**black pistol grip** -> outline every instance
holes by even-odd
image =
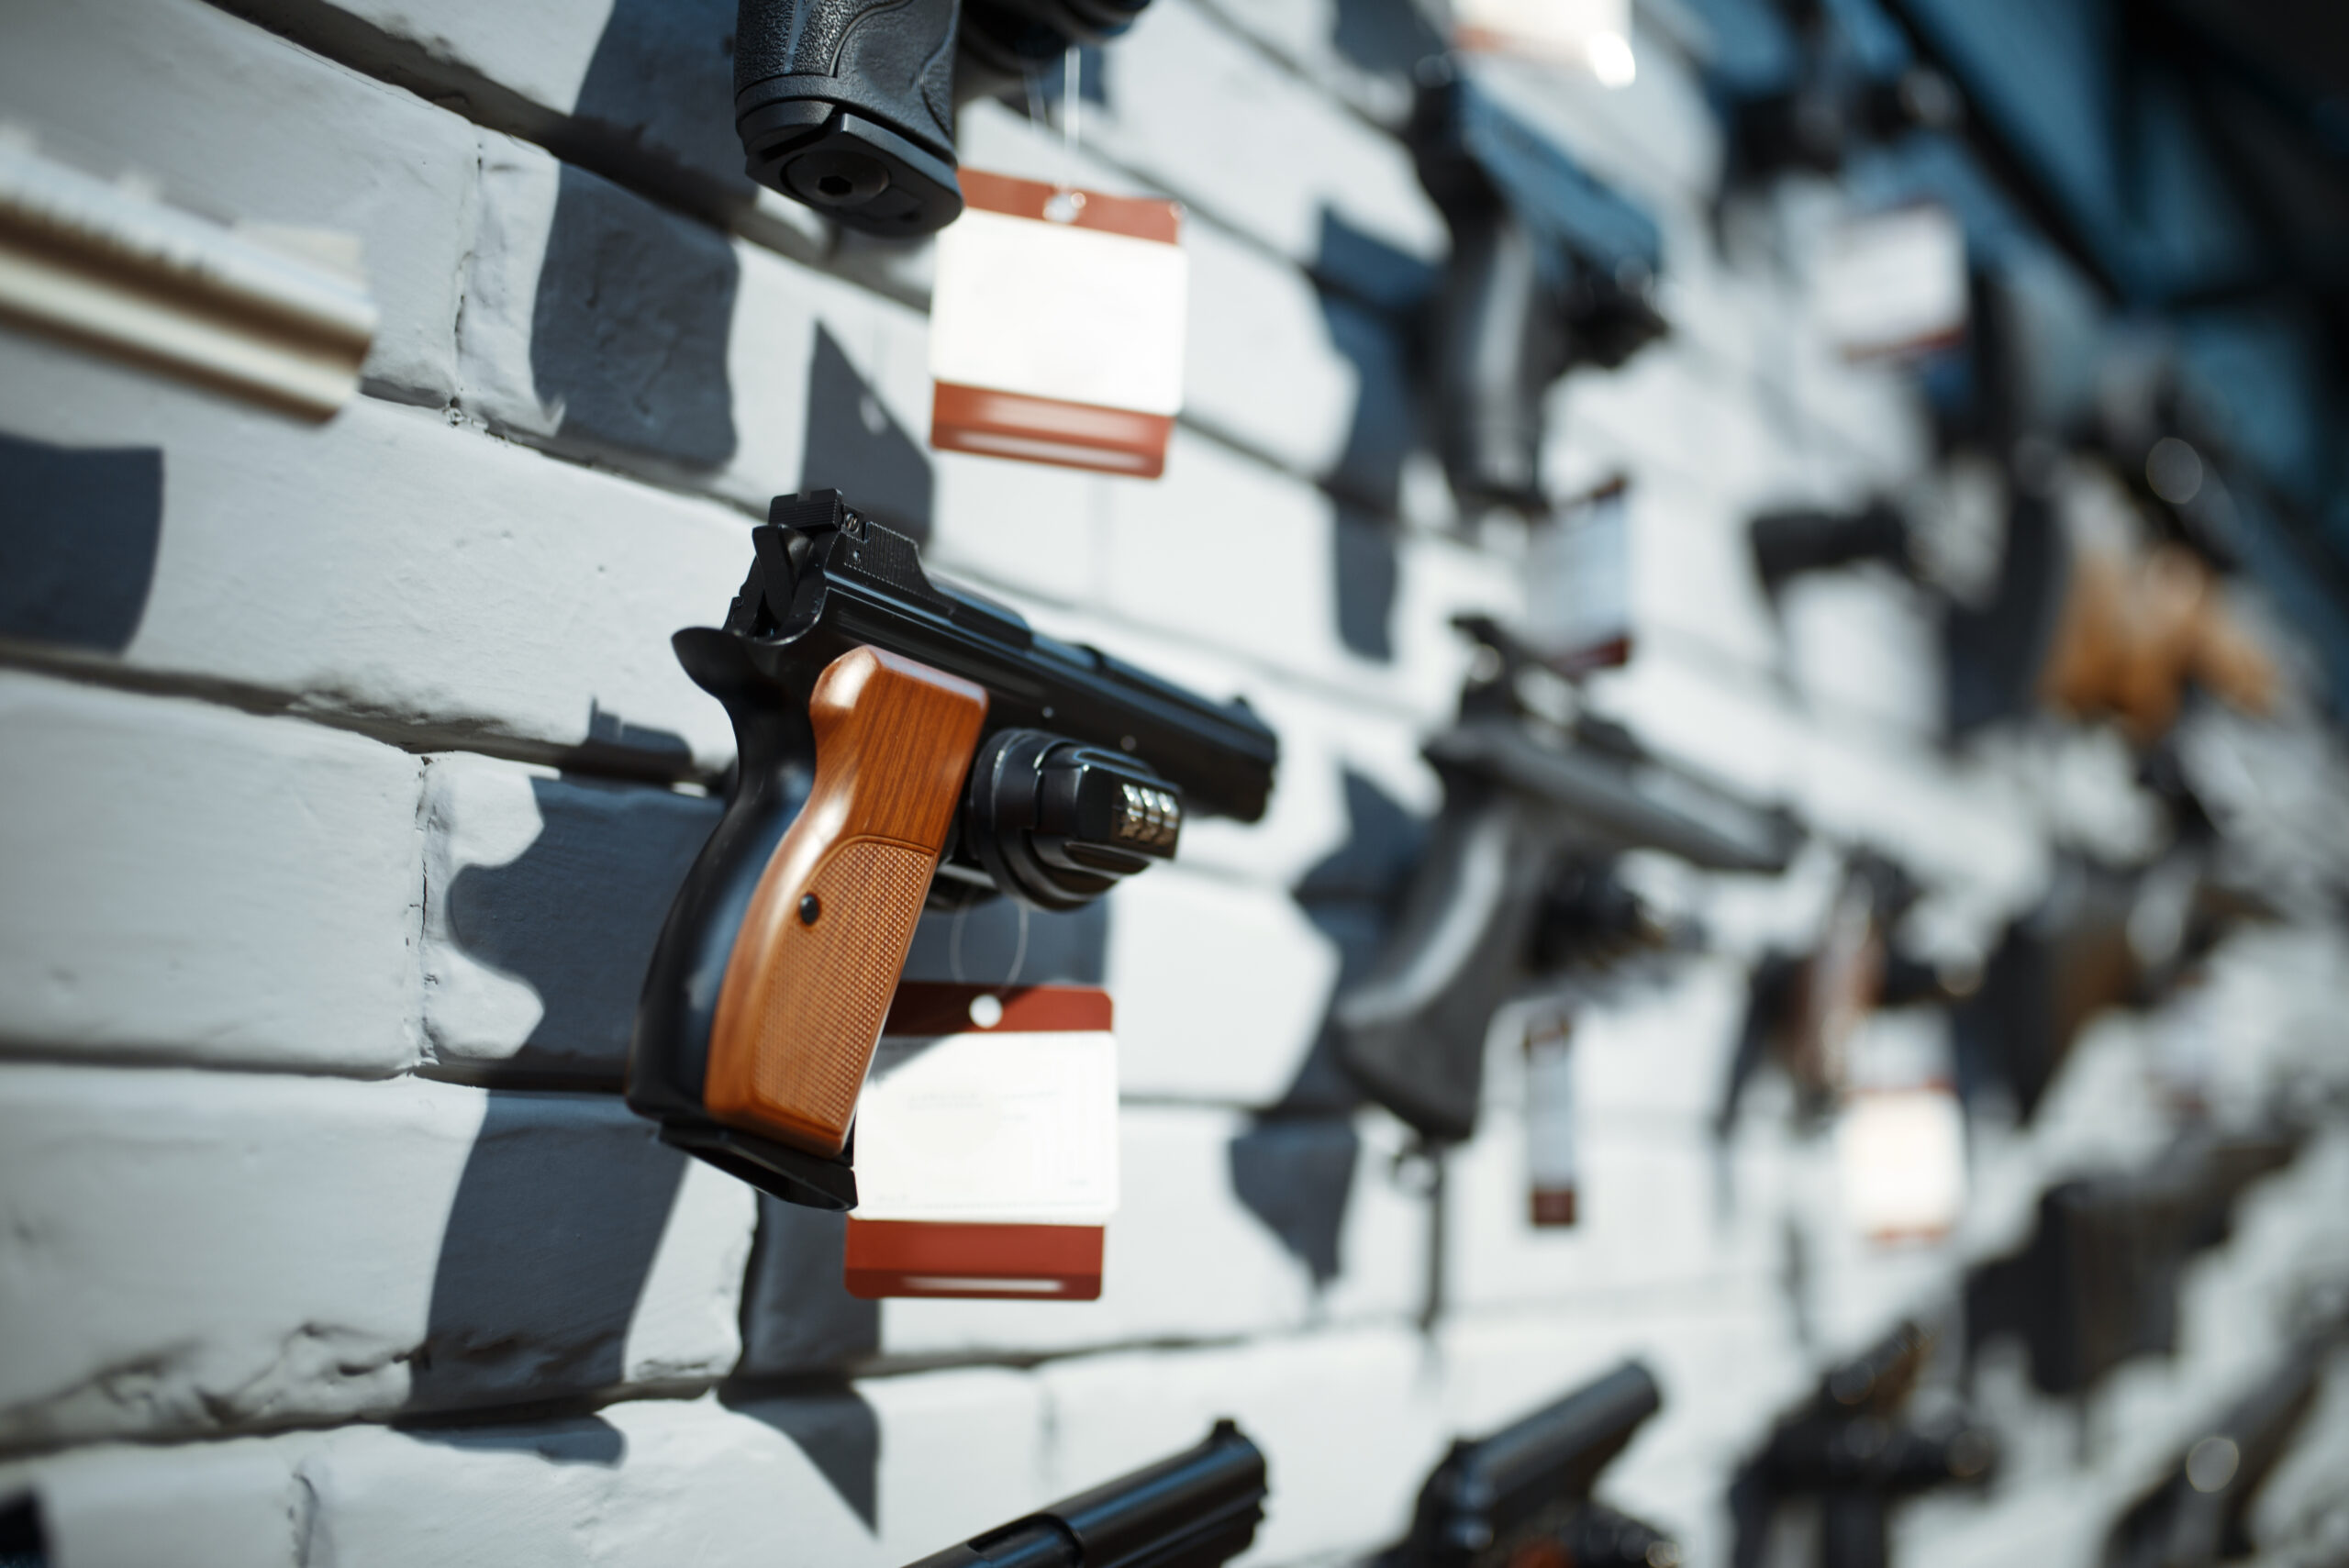
[[[1497,198],[1477,211],[1451,210],[1454,250],[1437,303],[1436,366],[1440,454],[1456,491],[1470,505],[1503,505],[1536,512],[1543,506],[1539,459],[1543,438],[1543,394],[1567,359],[1564,325],[1544,297],[1534,237]]]
[[[672,642],[689,676],[725,705],[737,736],[737,777],[719,821],[689,870],[661,930],[641,993],[630,1043],[626,1088],[630,1107],[660,1123],[661,1137],[785,1201],[836,1210],[855,1206],[853,1170],[846,1157],[823,1158],[719,1124],[711,1118],[702,1098],[712,1024],[726,970],[761,875],[807,797],[815,762],[806,689],[788,690],[754,667],[737,638],[711,628],[681,631]]]
[[[751,177],[819,210],[845,226],[882,236],[912,238],[936,231],[962,211],[953,142],[953,72],[957,24],[956,0],[740,0],[735,55],[735,113]]]
[[[1454,787],[1408,890],[1396,930],[1366,981],[1340,1000],[1335,1009],[1341,1061],[1371,1096],[1431,1140],[1459,1141],[1473,1135],[1477,1118],[1486,1043],[1494,1013],[1521,983],[1527,944],[1536,922],[1548,853],[1532,830],[1525,804],[1506,794],[1464,784]]]
[[[1870,562],[1882,562],[1906,576],[1915,575],[1906,519],[1890,503],[1878,499],[1855,511],[1834,512],[1808,507],[1768,512],[1754,517],[1749,526],[1749,543],[1757,574],[1769,598],[1776,603],[1788,582],[1797,576]]]

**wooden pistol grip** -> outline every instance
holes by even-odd
[[[868,647],[841,655],[822,673],[808,705],[817,761],[812,793],[762,873],[727,965],[712,1028],[704,1086],[704,1106],[718,1122],[827,1156],[840,1152],[958,801],[988,704],[984,688],[910,660]]]

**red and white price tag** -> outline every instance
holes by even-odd
[[[1827,240],[1812,276],[1819,317],[1829,339],[1844,356],[1854,360],[1911,354],[1954,344],[1963,337],[1968,322],[1968,286],[1964,230],[1954,214],[1936,204],[1920,202],[1850,220]]]
[[[1536,1228],[1569,1227],[1576,1223],[1578,1172],[1572,1019],[1562,1012],[1537,1012],[1528,1022],[1524,1041],[1526,1082],[1526,1154],[1529,1183],[1529,1221]]]
[[[906,982],[898,987],[859,1102],[854,1138],[859,1203],[847,1223],[846,1283],[856,1296],[961,1296],[1090,1300],[1100,1294],[1104,1229],[1118,1203],[1118,1089],[1110,998],[1098,989],[1052,985],[1012,989]]]
[[[1187,260],[1179,244],[1181,208],[1171,201],[1117,196],[964,169],[961,172],[966,209],[939,238],[930,322],[930,367],[935,384],[930,440],[936,448],[1153,478],[1162,474],[1174,415],[1181,409],[1187,303]]]
[[[1454,39],[1459,48],[1475,51],[1512,54],[1552,64],[1585,67],[1603,86],[1621,86],[1635,79],[1630,0],[1453,0]]]

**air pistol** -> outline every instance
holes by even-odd
[[[1579,951],[1652,941],[1639,914],[1591,871],[1630,848],[1658,849],[1709,870],[1760,873],[1784,870],[1799,837],[1790,820],[1647,754],[1626,730],[1586,716],[1564,725],[1541,715],[1526,696],[1548,673],[1496,622],[1472,616],[1455,623],[1483,646],[1483,660],[1463,693],[1458,721],[1429,741],[1424,753],[1443,781],[1444,803],[1396,924],[1371,973],[1335,1004],[1341,1061],[1365,1091],[1434,1143],[1465,1140],[1475,1129],[1486,1036],[1495,1011]]]
[[[685,671],[729,710],[739,758],[725,811],[682,886],[656,946],[636,1018],[627,1083],[630,1105],[662,1123],[662,1137],[785,1200],[841,1210],[855,1205],[849,1125],[920,912],[1004,895],[1043,911],[1074,909],[1175,851],[1185,817],[1201,812],[1255,821],[1272,788],[1276,739],[1240,701],[1219,706],[1107,654],[1033,631],[1015,611],[927,576],[912,540],[856,512],[833,490],[779,497],[752,536],[753,564],[721,628],[687,628],[671,639]]]

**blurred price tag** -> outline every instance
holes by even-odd
[[[1948,1234],[1959,1219],[1966,1192],[1963,1114],[1956,1097],[1946,1085],[1932,1084],[1919,1087],[1859,1091],[1849,1097],[1837,1129],[1837,1161],[1843,1204],[1848,1219],[1861,1234],[1877,1242],[1937,1240]]]
[[[1155,478],[1162,473],[1174,418],[1181,406],[1187,302],[1187,260],[1179,245],[1180,207],[1171,201],[1121,197],[967,170],[962,172],[966,210],[939,239],[930,330],[933,448]]]
[[[1578,1172],[1571,1018],[1560,1013],[1542,1013],[1529,1021],[1526,1032],[1526,1146],[1530,1195],[1530,1221],[1536,1228],[1567,1227],[1576,1223]]]
[[[1631,43],[1630,0],[1453,0],[1454,40],[1461,49],[1519,55],[1552,63],[1584,67],[1607,86],[1627,85],[1636,75]]]
[[[1568,504],[1533,530],[1529,545],[1527,566],[1528,643],[1553,668],[1568,675],[1628,662],[1632,645],[1629,481],[1618,476],[1588,495]]]
[[[1787,1061],[1798,1082],[1818,1093],[1841,1093],[1851,1082],[1849,1053],[1854,1032],[1870,1018],[1880,996],[1886,966],[1886,944],[1875,914],[1874,899],[1863,877],[1848,876],[1830,911],[1818,946],[1805,962],[1798,996],[1787,1043]]]
[[[1049,985],[1010,989],[907,983],[897,992],[861,1098],[853,1134],[860,1203],[849,1220],[845,1275],[852,1295],[1095,1299],[1099,1292],[1104,1228],[1118,1203],[1117,1073],[1109,997],[1099,990]]]
[[[1825,245],[1814,272],[1813,293],[1824,331],[1843,355],[1854,359],[1911,354],[1953,344],[1964,337],[1969,317],[1965,250],[1962,226],[1948,209],[1931,203],[1889,209],[1848,222]]]

